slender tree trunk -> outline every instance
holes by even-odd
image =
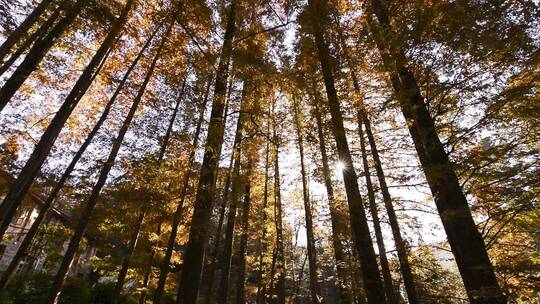
[[[393,45],[387,45],[386,41],[391,41],[393,32],[385,1],[377,0],[371,0],[371,8],[378,22],[368,17],[368,23],[382,57],[385,66],[391,76],[391,82],[404,115],[428,183],[432,193],[463,281],[470,301],[475,304],[486,303],[506,303],[506,299],[498,283],[481,235],[478,231],[470,211],[467,200],[459,183],[458,178],[437,133],[434,122],[426,106],[415,77],[408,67],[407,60],[402,47]]]
[[[234,155],[236,148],[233,146],[231,157],[228,167],[223,190],[222,197],[222,203],[220,209],[218,221],[218,225],[216,231],[214,239],[214,246],[212,251],[210,260],[211,260],[209,273],[208,285],[205,302],[207,304],[213,303],[213,294],[214,278],[217,266],[218,260],[218,256],[220,245],[222,231],[225,215],[225,211],[228,204],[228,199],[229,189],[231,181],[231,172],[233,168],[235,156]],[[224,114],[224,125],[226,125],[232,85],[232,77],[229,81],[227,97],[225,109]]]
[[[44,14],[52,0],[41,0],[43,1],[34,8],[34,9],[16,29],[12,32],[9,35],[4,42],[0,46],[0,63],[2,63],[13,47],[23,39],[25,35],[27,35],[29,31],[38,21]]]
[[[307,245],[307,253],[309,262],[310,282],[310,289],[311,303],[320,303],[319,298],[321,294],[318,282],[317,266],[315,241],[314,237],[311,204],[309,196],[309,187],[307,179],[307,171],[305,167],[304,157],[303,132],[299,110],[298,101],[294,96],[293,98],[294,118],[296,127],[298,144],[300,155],[301,174],[302,178],[304,207],[306,227]]]
[[[150,207],[148,202],[146,205],[142,207],[131,237],[128,249],[124,257],[121,269],[118,275],[114,291],[113,291],[111,303],[116,304],[123,287],[130,264],[132,255],[135,250],[139,238],[140,232],[144,219],[149,207]],[[166,151],[177,115],[179,107],[183,99],[188,75],[186,75],[182,83],[181,90],[167,128],[159,153],[157,163],[158,168],[160,168]]]
[[[401,235],[400,229],[397,217],[392,203],[392,199],[389,192],[378,151],[372,131],[370,122],[364,109],[358,109],[358,120],[360,136],[363,136],[362,127],[362,122],[366,128],[366,133],[370,146],[376,170],[377,175],[389,221],[393,235],[400,264],[400,269],[403,277],[404,283],[407,293],[407,297],[410,304],[414,304],[419,303],[413,276],[407,254],[407,247]],[[363,138],[361,138],[361,143],[363,144]]]
[[[274,208],[276,232],[276,250],[275,271],[277,274],[277,303],[281,304],[285,304],[286,292],[285,288],[286,270],[283,234],[283,214],[281,200],[279,161],[279,136],[277,132],[274,109],[272,109],[273,117],[273,130],[274,152]]]
[[[384,292],[373,246],[361,197],[357,180],[357,175],[354,169],[348,144],[339,102],[335,86],[328,46],[325,42],[321,25],[327,14],[326,3],[324,0],[309,0],[309,5],[313,20],[311,24],[317,47],[326,89],[332,122],[334,136],[340,161],[345,165],[343,172],[343,176],[349,207],[351,226],[354,236],[353,240],[357,249],[362,269],[363,277],[368,300],[369,304],[379,304],[386,303]]]
[[[90,219],[93,210],[99,199],[101,191],[107,179],[109,173],[113,166],[127,131],[130,126],[136,111],[143,97],[147,85],[150,80],[166,40],[166,33],[162,39],[152,63],[127,115],[122,124],[117,136],[114,141],[108,158],[100,172],[98,180],[93,188],[89,198],[85,204],[74,232],[54,280],[48,296],[48,303],[56,303],[66,275],[68,271]],[[131,7],[131,2],[126,5]]]
[[[39,213],[28,232],[27,232],[16,253],[0,279],[0,291],[4,288],[8,282],[19,264],[20,260],[26,256],[27,251],[43,220],[48,212],[52,207],[57,196],[69,178],[76,165],[99,130],[107,118],[111,108],[120,92],[123,88],[127,79],[150,44],[160,27],[159,25],[149,38],[132,63],[126,72],[112,96],[106,104],[100,117],[91,131],[87,136],[84,142],[74,156],[70,163],[42,206]],[[1,226],[0,235],[5,234],[5,228]],[[94,75],[96,75],[102,67],[99,67]],[[106,62],[103,59],[101,66]]]
[[[82,10],[89,2],[89,0],[78,0],[72,7],[68,9],[65,16],[59,20],[44,38],[39,40],[34,44],[21,64],[17,68],[0,90],[0,113],[16,92],[33,71],[37,68],[46,54],[56,41],[73,22]],[[87,78],[93,73],[88,73]],[[113,32],[112,28],[109,33]],[[81,93],[81,94],[86,90],[84,89]],[[104,54],[106,50],[102,52]]]
[[[179,304],[196,304],[200,283],[201,273],[210,217],[212,212],[217,170],[222,148],[224,134],[223,113],[225,102],[226,86],[233,39],[236,28],[236,4],[233,0],[229,8],[227,25],[216,80],[212,107],[205,151],[201,167],[196,197],[194,203],[194,208],[188,244],[184,253],[184,260],[179,293]]]
[[[398,303],[398,299],[395,293],[390,269],[386,253],[386,249],[382,232],[375,198],[375,194],[371,178],[370,171],[365,144],[364,136],[361,123],[359,123],[358,131],[359,133],[362,157],[364,172],[368,194],[369,208],[371,215],[379,252],[380,263],[384,282],[385,292],[387,297],[388,303]]]
[[[115,22],[104,41],[92,59],[83,72],[60,108],[50,123],[19,175],[8,191],[0,208],[0,217],[2,227],[7,227],[11,221],[18,207],[26,195],[31,185],[39,171],[45,159],[49,153],[57,137],[61,131],[66,121],[90,85],[96,70],[114,43],[120,31],[125,24],[134,1],[129,0],[118,19]],[[80,0],[76,3],[87,1],[88,0]]]
[[[57,7],[51,14],[36,31],[29,36],[22,44],[18,46],[16,50],[10,55],[6,61],[0,60],[0,76],[4,74],[16,61],[26,50],[28,50],[33,43],[42,39],[47,33],[47,32],[58,19],[62,11],[61,7]]]
[[[229,282],[233,245],[237,209],[242,190],[242,178],[240,173],[242,154],[242,136],[245,117],[245,105],[246,93],[249,88],[246,80],[245,82],[243,90],[239,116],[237,124],[233,148],[234,164],[232,175],[231,204],[230,202],[227,218],[227,225],[226,223],[224,246],[220,261],[221,276],[219,281],[217,303],[220,304],[227,304]]]
[[[246,173],[244,177],[244,194],[242,210],[241,232],[239,246],[238,259],[239,257],[237,273],[238,272],[236,284],[237,283],[236,293],[237,297],[237,304],[246,304],[245,293],[246,260],[249,224],[249,216],[251,205],[251,195],[252,161],[250,158],[247,165]]]
[[[334,192],[332,184],[327,154],[325,138],[323,130],[323,124],[321,114],[319,108],[319,101],[316,97],[314,104],[315,116],[317,124],[317,128],[322,164],[322,170],[324,182],[326,188],[329,204],[332,232],[332,242],[334,249],[334,255],[336,263],[336,267],[338,276],[338,287],[340,295],[340,299],[343,304],[352,302],[352,294],[347,286],[347,283],[349,275],[346,258],[345,250],[342,242],[346,233],[344,226],[345,224],[340,217],[338,203],[334,196]]]
[[[170,260],[172,256],[176,242],[179,227],[184,203],[188,192],[189,184],[192,175],[193,165],[195,159],[195,155],[198,145],[201,130],[204,119],[204,114],[208,99],[208,94],[206,93],[204,99],[199,108],[199,115],[194,135],[190,153],[186,166],[186,171],[182,183],[180,196],[180,200],[172,217],[171,226],[171,232],[168,239],[165,255],[160,265],[160,273],[156,289],[154,295],[153,303],[156,304],[161,303],[166,281],[170,268]]]
[[[262,230],[260,248],[258,277],[258,281],[256,303],[258,304],[262,304],[265,298],[265,286],[263,276],[263,272],[265,268],[264,261],[264,255],[267,246],[266,237],[267,230],[266,227],[267,215],[266,210],[268,206],[269,182],[269,172],[270,142],[270,127],[271,121],[269,115],[268,117],[266,129],[266,137],[265,160],[265,169],[264,184],[262,216]]]

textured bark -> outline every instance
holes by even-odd
[[[311,206],[309,194],[309,187],[307,178],[307,171],[305,165],[304,157],[303,130],[299,111],[298,100],[293,97],[294,118],[297,136],[297,140],[300,157],[300,162],[302,182],[306,229],[307,243],[307,254],[309,262],[310,288],[311,303],[320,303],[321,291],[318,282],[317,265],[315,241],[313,229],[313,224]]]
[[[233,38],[236,28],[236,5],[234,0],[230,4],[227,24],[216,80],[207,138],[197,189],[197,194],[194,203],[194,209],[189,238],[184,255],[184,261],[179,292],[179,304],[196,304],[200,283],[201,273],[208,232],[208,226],[213,207],[217,170],[221,152],[224,136],[223,114],[229,65],[231,55]]]
[[[47,33],[47,32],[58,19],[62,10],[61,7],[57,7],[50,15],[41,25],[38,29],[27,38],[17,48],[5,61],[0,60],[0,76],[4,74],[16,61],[26,50],[28,50],[33,43],[42,39]]]
[[[221,274],[218,289],[217,304],[227,304],[229,282],[233,248],[234,233],[236,221],[236,216],[239,200],[242,194],[242,177],[240,173],[242,154],[242,137],[245,119],[245,103],[246,93],[249,88],[246,80],[244,83],[240,112],[237,124],[233,148],[234,164],[232,173],[231,200],[228,211],[223,251],[221,255],[220,264]]]
[[[83,72],[42,136],[17,178],[10,188],[0,208],[0,218],[3,227],[7,227],[12,220],[17,209],[26,195],[31,185],[38,173],[45,159],[49,153],[56,139],[68,118],[92,82],[95,72],[116,40],[119,33],[126,21],[133,2],[130,0],[119,17],[115,22],[105,39]],[[85,1],[87,0],[79,0],[78,4]]]
[[[319,108],[319,101],[317,98],[314,103],[314,109],[317,126],[317,131],[321,156],[323,177],[328,199],[331,220],[332,234],[332,242],[334,250],[334,256],[336,263],[336,268],[338,276],[338,287],[340,295],[340,303],[352,303],[352,294],[347,285],[347,282],[350,275],[348,270],[345,250],[343,246],[343,241],[346,233],[345,224],[340,217],[338,203],[335,198],[328,161],[325,138],[323,128],[323,124],[321,114]]]
[[[46,54],[56,41],[73,22],[82,10],[89,2],[89,0],[79,0],[70,8],[69,8],[64,17],[59,20],[43,39],[38,40],[32,47],[23,61],[17,68],[0,90],[0,113],[16,92],[33,71],[38,67]],[[86,76],[90,77],[91,73]],[[85,90],[79,93],[82,94]]]
[[[4,61],[4,59],[15,45],[20,42],[29,31],[39,20],[43,16],[45,12],[52,0],[44,0],[33,9],[33,10],[17,28],[12,32],[9,35],[4,42],[0,46],[0,63]]]
[[[143,82],[140,87],[131,107],[123,122],[121,127],[115,139],[107,160],[101,169],[98,179],[92,190],[90,196],[84,205],[84,208],[80,216],[73,235],[70,240],[69,244],[54,280],[50,291],[47,298],[49,303],[56,303],[63,284],[63,282],[84,234],[92,213],[99,199],[103,187],[114,164],[126,133],[129,128],[149,82],[161,53],[163,47],[166,40],[164,35]],[[125,5],[128,9],[132,6],[133,2],[129,2]]]
[[[386,41],[392,41],[393,32],[385,1],[379,0],[370,0],[371,9],[375,15],[377,22],[369,16],[368,24],[383,59],[384,66],[390,74],[390,79],[405,118],[424,172],[432,193],[452,250],[471,303],[477,304],[484,303],[506,303],[506,299],[498,283],[481,235],[478,231],[469,208],[468,203],[451,162],[437,133],[434,121],[428,110],[414,75],[409,68],[405,53],[401,47]]]
[[[208,94],[206,92],[205,97],[199,108],[199,115],[192,143],[191,148],[186,167],[186,172],[183,179],[180,194],[180,200],[176,207],[176,209],[172,216],[171,225],[171,231],[168,240],[165,255],[160,265],[160,273],[156,289],[154,293],[153,304],[161,303],[162,298],[166,281],[170,268],[170,260],[172,256],[177,236],[184,204],[188,191],[189,185],[192,175],[193,166],[195,158],[195,153],[198,147],[201,129],[204,119],[204,114],[208,99]]]
[[[386,248],[382,232],[375,198],[375,194],[371,178],[371,174],[366,152],[365,141],[362,126],[359,122],[358,130],[360,139],[361,150],[364,172],[368,194],[369,208],[371,215],[379,252],[379,256],[383,278],[385,291],[387,297],[388,303],[398,303],[398,298],[394,290],[393,282],[386,252]]]
[[[309,0],[309,7],[313,20],[311,25],[317,47],[322,72],[324,79],[330,112],[332,120],[332,128],[340,161],[345,165],[343,172],[343,178],[348,201],[351,225],[354,236],[353,240],[357,250],[362,269],[365,288],[369,304],[378,303],[376,304],[386,303],[383,287],[370,234],[357,180],[357,175],[354,169],[348,144],[339,102],[335,86],[328,46],[324,40],[323,31],[321,24],[327,13],[324,0]]]
[[[122,290],[129,267],[130,266],[131,258],[136,248],[140,233],[141,228],[146,214],[150,206],[150,202],[147,202],[141,209],[130,238],[129,246],[123,258],[123,262],[117,278],[114,291],[113,291],[111,303],[115,304]],[[188,75],[186,75],[182,83],[181,91],[170,119],[158,156],[157,163],[157,167],[160,168],[168,145],[174,124],[175,123],[179,108],[184,96],[185,88]]]

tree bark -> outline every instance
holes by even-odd
[[[2,63],[13,47],[23,39],[25,35],[27,35],[29,31],[38,21],[42,17],[52,0],[42,0],[42,2],[36,6],[33,10],[17,28],[12,32],[9,35],[4,42],[0,46],[0,63]]]
[[[17,267],[21,259],[26,256],[27,251],[41,224],[46,215],[52,207],[57,196],[69,178],[76,165],[107,118],[111,108],[120,92],[123,88],[128,78],[152,40],[160,27],[160,25],[151,35],[126,72],[115,91],[105,106],[103,112],[91,131],[87,136],[83,143],[72,159],[70,163],[49,195],[41,208],[39,213],[28,232],[27,232],[16,253],[0,279],[0,290],[6,286]],[[7,227],[0,226],[0,238],[3,236]],[[105,62],[104,59],[94,75],[97,75],[99,71]]]
[[[139,299],[139,304],[145,304],[146,302],[146,297],[147,295],[146,288],[148,288],[152,273],[152,266],[154,263],[156,252],[152,247],[151,249],[151,253],[150,255],[148,267],[145,273],[145,275],[143,281],[142,289]],[[160,222],[156,230],[156,234],[159,236],[161,233],[161,227],[162,223]],[[154,242],[155,246],[159,246],[159,241],[156,241],[158,242]]]
[[[80,216],[74,232],[54,280],[50,291],[47,298],[49,303],[56,303],[66,275],[68,271],[90,219],[92,213],[99,199],[101,191],[108,177],[108,175],[114,164],[126,133],[135,115],[135,113],[141,101],[147,86],[150,80],[166,40],[167,32],[163,37],[150,66],[128,113],[124,120],[120,129],[114,141],[109,155],[104,165],[101,169],[98,180],[95,184]],[[129,2],[125,5],[129,9],[133,3]]]
[[[201,273],[208,232],[208,226],[213,207],[216,177],[224,135],[223,114],[229,65],[233,45],[232,44],[236,28],[236,4],[233,0],[229,6],[228,18],[219,66],[216,76],[214,95],[206,145],[198,183],[197,194],[194,203],[194,208],[188,244],[184,253],[184,261],[179,292],[179,304],[196,304],[200,283]]]
[[[311,204],[309,196],[309,187],[307,179],[307,171],[305,167],[304,157],[303,130],[299,110],[298,101],[294,96],[293,98],[294,118],[297,136],[297,140],[300,157],[300,162],[302,182],[306,229],[307,243],[307,252],[309,263],[310,289],[311,303],[320,303],[320,299],[321,291],[318,282],[317,265],[315,241],[314,237]]]
[[[312,28],[317,48],[328,99],[328,103],[332,120],[333,132],[340,161],[344,164],[343,176],[347,197],[349,207],[351,226],[354,236],[353,240],[357,249],[362,269],[363,276],[368,303],[372,304],[375,303],[379,304],[386,303],[384,292],[373,246],[361,197],[357,180],[357,175],[354,169],[343,123],[343,119],[335,86],[328,46],[325,42],[321,25],[327,13],[326,4],[325,0],[309,0],[309,8],[313,19]]]
[[[186,167],[186,171],[182,183],[180,196],[180,200],[172,217],[171,225],[172,229],[168,239],[165,255],[160,265],[160,273],[156,289],[154,295],[153,303],[156,304],[161,303],[162,298],[166,281],[170,268],[170,260],[172,256],[177,236],[184,204],[186,197],[188,193],[189,183],[192,175],[193,165],[195,158],[195,154],[198,147],[199,139],[202,126],[204,119],[204,114],[208,100],[206,92],[204,99],[199,108],[199,115],[192,143],[191,148]]]
[[[336,263],[336,268],[338,276],[338,288],[339,290],[341,303],[352,303],[352,294],[347,286],[347,283],[349,275],[346,258],[345,250],[342,243],[346,233],[343,221],[340,217],[338,203],[334,196],[334,192],[332,184],[327,154],[325,137],[323,129],[323,124],[321,114],[319,108],[319,101],[316,97],[314,101],[314,108],[317,125],[317,130],[322,163],[322,169],[323,177],[328,199],[331,220],[332,234],[332,242],[334,250],[334,256]]]
[[[231,201],[229,207],[225,232],[224,246],[220,261],[221,276],[219,281],[217,303],[220,304],[227,304],[229,282],[233,243],[237,209],[242,190],[242,178],[240,173],[242,154],[242,140],[245,117],[245,104],[246,94],[249,89],[249,87],[246,80],[244,84],[240,108],[240,112],[237,124],[233,148],[234,163],[231,180],[232,178]]]
[[[368,25],[383,59],[384,66],[390,74],[390,79],[405,118],[422,166],[432,193],[453,253],[470,300],[472,304],[495,303],[506,303],[506,299],[499,285],[482,238],[475,224],[464,193],[459,183],[458,178],[438,135],[434,121],[427,108],[414,75],[409,68],[405,53],[400,46],[384,44],[388,39],[392,39],[393,32],[385,1],[377,0],[371,0],[371,9],[377,18],[377,22],[368,16]]]
[[[368,161],[363,131],[361,123],[359,123],[358,129],[360,141],[362,157],[364,172],[368,194],[369,210],[371,214],[379,252],[379,256],[383,278],[385,291],[387,297],[388,303],[398,303],[398,298],[394,290],[393,282],[386,252],[386,248],[381,228],[373,186],[371,178],[371,174]]]
[[[56,139],[68,118],[90,85],[96,70],[114,43],[120,31],[126,22],[133,0],[129,0],[128,4],[123,10],[121,14],[114,24],[103,42],[83,72],[60,108],[52,120],[17,178],[10,188],[0,208],[0,218],[2,225],[7,227],[12,220],[17,209],[26,195],[31,185],[38,173],[45,159],[49,153]],[[80,2],[84,2],[88,0],[80,0],[76,3],[80,6]],[[32,57],[30,53],[28,56]]]
[[[0,90],[0,113],[16,92],[33,71],[36,70],[46,54],[56,41],[73,22],[82,10],[89,2],[89,0],[77,0],[73,7],[69,8],[64,17],[59,20],[44,38],[39,40],[34,44],[21,64],[17,68]],[[80,92],[76,92],[81,94],[85,91],[85,89]],[[90,77],[91,73],[86,76]],[[110,34],[113,30],[111,28]]]

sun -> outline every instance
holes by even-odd
[[[340,161],[337,161],[335,165],[335,175],[339,177],[346,168],[346,164],[344,162]]]

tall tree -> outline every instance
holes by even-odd
[[[283,211],[281,199],[281,182],[279,160],[280,139],[280,135],[277,130],[277,122],[275,116],[276,114],[275,101],[272,105],[271,115],[273,116],[272,122],[274,151],[274,217],[276,232],[276,248],[273,258],[271,275],[270,296],[272,297],[274,293],[273,286],[274,275],[277,274],[277,304],[284,304],[286,301],[286,267],[283,228]]]
[[[226,86],[229,73],[229,65],[233,44],[233,40],[236,29],[236,0],[231,1],[227,16],[227,24],[216,77],[212,107],[203,160],[197,188],[197,194],[194,203],[194,209],[188,243],[184,255],[184,260],[181,278],[181,285],[179,291],[179,304],[195,304],[198,294],[206,240],[208,233],[208,224],[213,207],[214,195],[217,170],[222,148],[224,134],[223,113],[225,102]]]
[[[301,121],[302,120],[297,98],[297,96],[292,96],[293,104],[294,120],[297,136],[298,147],[300,154],[300,160],[302,184],[306,227],[307,249],[309,263],[310,283],[310,294],[312,303],[320,303],[320,290],[318,282],[317,263],[316,254],[315,239],[313,229],[313,223],[311,205],[309,194],[309,189],[306,166],[305,167],[305,162],[303,134],[303,127]]]
[[[121,147],[125,136],[129,128],[144,94],[147,86],[151,78],[166,41],[166,38],[173,24],[172,22],[168,30],[164,33],[155,55],[143,81],[139,89],[116,137],[114,140],[107,160],[101,169],[98,179],[92,190],[90,195],[85,204],[67,248],[48,295],[48,303],[56,303],[66,276],[86,229],[93,211],[99,199],[102,190],[107,180],[110,171],[114,165],[116,158]],[[128,2],[126,5],[129,9],[133,3]]]
[[[29,31],[39,20],[43,16],[46,11],[52,0],[44,0],[39,3],[17,28],[11,32],[4,42],[0,46],[0,62],[3,62],[5,57],[7,56],[13,47],[23,39],[25,35],[27,35]]]
[[[0,90],[0,113],[5,106],[29,76],[39,65],[46,54],[56,41],[66,30],[73,22],[83,9],[89,2],[89,0],[77,0],[72,7],[68,8],[65,14],[50,30],[46,36],[36,42],[32,47],[23,61],[4,84]],[[112,33],[116,32],[116,28],[122,23],[119,18],[110,30],[107,37],[102,45],[104,48],[101,57],[110,46],[106,42],[110,40],[109,44],[111,44],[117,34],[113,35],[111,39],[107,39]],[[97,61],[86,77],[89,78],[93,71],[101,59],[96,57],[100,52],[98,51],[94,57]],[[84,93],[87,89],[82,89],[77,91],[77,96]]]
[[[220,262],[221,276],[219,281],[217,303],[226,304],[228,296],[230,273],[233,250],[233,245],[237,211],[239,202],[242,195],[242,190],[243,181],[240,170],[242,161],[243,145],[242,141],[245,121],[247,113],[245,113],[246,109],[246,95],[250,87],[248,81],[244,81],[239,114],[236,129],[233,147],[234,150],[231,157],[234,157],[234,162],[233,169],[231,173],[231,198],[228,211],[225,229],[225,235],[223,251],[221,255]]]
[[[378,0],[371,0],[369,14],[375,14],[376,20],[368,16],[368,24],[383,59],[384,65],[390,75],[390,80],[399,102],[408,127],[433,196],[451,247],[471,303],[506,303],[506,299],[499,286],[482,238],[475,225],[464,193],[461,187],[457,176],[438,135],[432,118],[427,108],[423,97],[418,86],[416,78],[409,68],[407,59],[401,46],[384,43],[391,40],[393,31],[386,1]]]
[[[4,272],[0,281],[0,289],[4,288],[21,260],[26,255],[31,243],[38,231],[40,225],[47,214],[53,206],[58,195],[71,175],[75,167],[86,150],[106,120],[115,101],[124,87],[127,80],[143,55],[160,28],[163,22],[157,26],[128,68],[113,94],[106,104],[100,117],[76,153],[60,178],[48,196],[40,210],[38,215],[19,246],[17,252]],[[1,227],[0,232],[4,233],[6,228]]]
[[[334,188],[332,183],[326,145],[325,135],[323,127],[323,122],[321,112],[319,108],[321,103],[320,98],[314,98],[313,107],[316,121],[319,146],[321,157],[323,178],[327,194],[331,219],[332,235],[332,243],[334,251],[334,255],[338,277],[338,287],[341,299],[341,303],[352,303],[352,296],[349,285],[347,287],[347,281],[349,280],[350,274],[348,270],[345,249],[343,244],[345,233],[344,224],[339,212],[338,202],[334,194]]]
[[[154,295],[154,304],[161,303],[166,281],[170,268],[170,262],[175,246],[182,213],[184,208],[184,203],[188,194],[189,183],[191,179],[195,158],[195,154],[197,150],[199,143],[200,134],[204,120],[204,115],[208,99],[206,94],[206,96],[202,103],[199,106],[199,115],[194,132],[192,145],[190,147],[190,153],[186,164],[185,173],[182,181],[181,188],[180,199],[172,216],[171,227],[171,231],[168,240],[165,255],[160,265],[160,273],[157,286]]]
[[[363,278],[366,292],[369,303],[386,303],[384,292],[372,242],[362,201],[357,180],[357,176],[353,165],[342,117],[339,101],[335,87],[329,49],[325,40],[322,26],[328,17],[328,10],[326,1],[322,0],[310,0],[308,3],[311,22],[310,27],[315,39],[327,94],[328,103],[332,121],[332,129],[337,146],[337,150],[340,161],[345,165],[342,171],[349,207],[351,226],[354,236],[354,240],[362,267]]]
[[[34,150],[6,195],[0,208],[0,217],[2,230],[0,235],[2,236],[15,214],[17,209],[26,195],[41,167],[68,118],[90,85],[96,70],[110,49],[127,20],[135,0],[129,0],[124,7],[120,15],[111,28],[103,42],[73,87],[69,94],[41,137]],[[74,10],[79,6],[83,7],[81,3],[87,0],[79,0],[73,9]],[[33,57],[31,51],[28,56]],[[77,14],[71,11],[70,14]],[[25,63],[23,62],[19,68]]]
[[[134,252],[138,242],[143,222],[148,211],[151,206],[151,202],[147,202],[140,210],[129,240],[128,247],[124,255],[122,264],[116,281],[115,288],[112,295],[112,304],[116,304],[116,303],[124,285],[128,270],[130,266],[132,256]],[[159,170],[165,154],[171,135],[180,105],[183,100],[188,76],[187,74],[182,82],[179,96],[178,97],[165,134],[159,152],[157,162],[158,171]]]
[[[385,243],[381,227],[376,200],[375,199],[375,192],[371,178],[371,174],[366,150],[364,134],[361,123],[359,123],[358,130],[360,141],[362,160],[368,196],[369,209],[373,223],[379,253],[379,257],[386,295],[389,303],[398,303],[398,299],[396,295],[389,265]]]

